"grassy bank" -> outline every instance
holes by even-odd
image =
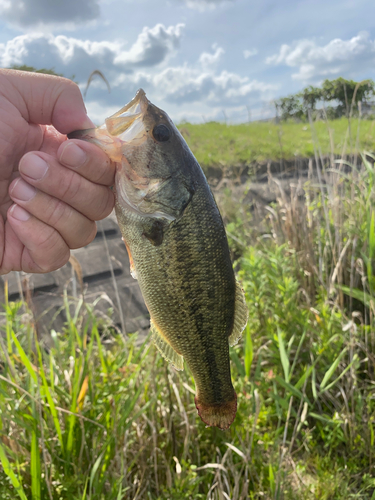
[[[308,123],[283,122],[278,125],[273,122],[252,122],[248,124],[228,125],[216,122],[194,125],[187,123],[181,124],[179,128],[203,168],[210,166],[220,166],[247,165],[254,162],[263,162],[269,160],[279,161],[281,159],[288,160],[297,157],[312,157],[314,153],[314,143],[319,142],[323,154],[333,153],[341,155],[344,151],[347,155],[356,149],[372,151],[374,147],[375,127],[375,121],[352,119],[348,130],[348,121],[345,117],[337,120],[326,122],[321,121],[315,122],[313,131]]]
[[[312,180],[294,188],[289,199],[280,191],[279,202],[267,210],[262,233],[253,225],[253,214],[241,200],[234,200],[227,185],[226,203],[234,204],[227,225],[232,253],[237,256],[236,269],[246,293],[250,315],[244,338],[231,352],[233,378],[239,404],[235,422],[227,432],[205,427],[198,417],[194,404],[194,382],[188,371],[177,372],[167,366],[148,342],[137,349],[134,336],[124,340],[108,319],[97,319],[94,305],[65,295],[63,305],[68,319],[64,331],[51,333],[52,343],[48,348],[38,343],[32,314],[25,303],[6,303],[3,314],[0,360],[0,498],[30,500],[146,500],[247,500],[302,500],[375,499],[374,441],[375,395],[375,170],[371,161],[365,161],[362,169],[343,173],[340,164],[320,165],[321,182]],[[304,201],[298,194],[303,187]]]

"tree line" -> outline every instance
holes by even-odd
[[[292,119],[304,121],[308,119],[310,113],[314,118],[318,115],[332,119],[339,118],[343,116],[347,116],[351,113],[358,114],[359,103],[368,103],[375,95],[375,85],[373,80],[367,80],[360,82],[345,79],[341,77],[333,80],[326,79],[320,87],[309,86],[297,93],[277,99],[275,102],[277,117],[282,120]],[[320,103],[321,109],[316,108]]]

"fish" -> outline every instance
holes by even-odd
[[[223,220],[203,172],[180,132],[166,113],[148,100],[144,91],[140,89],[129,103],[110,117],[98,128],[72,132],[68,137],[89,141],[99,146],[116,165],[115,188],[115,212],[129,257],[131,274],[137,279],[150,316],[152,338],[161,355],[177,370],[182,370],[186,361],[196,385],[195,405],[199,416],[206,425],[225,430],[233,423],[237,409],[237,396],[231,380],[229,346],[237,343],[247,323],[248,311],[243,291],[234,274]]]

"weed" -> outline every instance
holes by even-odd
[[[247,298],[250,315],[243,341],[230,350],[234,384],[238,397],[238,413],[232,427],[224,432],[204,426],[197,415],[193,398],[194,382],[189,371],[177,372],[166,365],[146,339],[139,347],[135,334],[123,339],[104,318],[95,317],[95,304],[87,304],[84,295],[64,298],[66,328],[60,332],[51,331],[52,345],[47,349],[37,337],[28,304],[5,302],[0,337],[0,495],[2,499],[61,500],[168,500],[323,499],[375,498],[374,465],[375,294],[374,165],[370,154],[363,155],[361,167],[335,161],[334,148],[328,161],[323,158],[319,128],[328,124],[310,124],[316,137],[310,145],[317,158],[306,179],[298,179],[288,196],[275,176],[268,179],[279,188],[278,202],[266,209],[261,229],[253,226],[254,215],[239,197],[230,205],[234,187],[229,182],[220,186],[232,253],[238,259],[235,266]],[[365,135],[370,122],[361,125]],[[234,156],[248,162],[251,156]],[[281,150],[275,130],[276,149]],[[245,125],[247,138],[252,127]],[[281,140],[285,140],[286,132],[283,126]],[[283,155],[289,149],[282,143]]]

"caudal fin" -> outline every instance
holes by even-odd
[[[233,422],[236,414],[237,408],[237,396],[236,393],[231,401],[219,404],[214,404],[208,405],[201,402],[196,396],[195,400],[195,404],[199,415],[203,422],[209,426],[215,426],[222,430],[226,430]]]

